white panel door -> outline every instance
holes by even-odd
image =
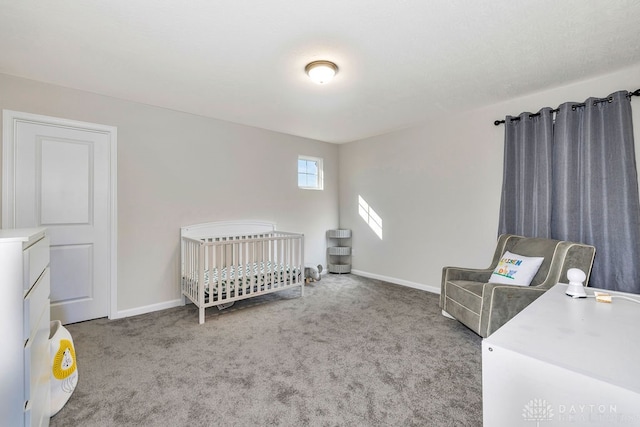
[[[9,178],[13,188],[5,187],[11,207],[3,210],[3,223],[11,222],[10,226],[15,228],[42,226],[47,227],[51,242],[51,319],[59,319],[64,324],[102,317],[109,315],[112,278],[112,247],[114,238],[111,226],[114,222],[113,177],[113,136],[111,132],[98,131],[82,124],[71,126],[32,120],[14,120],[12,150],[5,149],[5,153],[13,151],[13,174]]]

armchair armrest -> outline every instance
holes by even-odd
[[[486,331],[485,337],[488,336],[512,318],[539,297],[545,293],[547,289],[541,285],[528,287],[522,286],[488,283],[484,286],[483,293],[483,300],[480,331]]]
[[[456,280],[465,280],[479,282],[483,283],[487,282],[493,271],[493,269],[478,269],[455,267],[444,267],[442,271],[442,276],[440,298],[440,307],[444,309],[445,287],[447,281]]]
[[[584,285],[588,284],[589,277],[595,254],[595,247],[588,245],[565,241],[561,241],[557,245],[546,276],[543,281],[536,286],[530,286],[533,287],[548,290],[556,284],[566,278],[566,274],[568,269],[573,267],[582,269],[586,273],[587,277]]]
[[[487,283],[489,279],[494,270],[495,269],[490,268],[486,269],[476,269],[456,267],[443,267],[443,281],[454,280],[466,280]]]

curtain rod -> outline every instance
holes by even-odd
[[[640,89],[636,89],[638,90],[628,92],[627,97],[640,96]],[[611,96],[607,98],[598,99],[593,103],[609,102],[613,101]],[[495,120],[494,123],[495,127],[505,123],[505,120]],[[582,107],[586,105],[583,103],[579,104],[576,104],[572,106],[573,111],[578,107]],[[540,113],[536,113],[534,114],[530,114],[529,117],[530,118],[536,117],[540,115]],[[515,117],[510,120],[513,121],[519,121],[521,117]],[[559,111],[559,109],[554,109],[550,112],[555,113]]]

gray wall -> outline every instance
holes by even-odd
[[[338,226],[338,146],[331,144],[196,116],[0,74],[0,108],[116,126],[118,131],[118,311],[125,315],[143,311],[147,307],[174,301],[180,297],[178,281],[179,251],[179,228],[184,225],[220,220],[257,219],[275,221],[279,230],[305,232],[305,255],[307,263],[325,265],[325,230]],[[297,158],[299,154],[324,158],[325,191],[301,190],[297,188]]]
[[[617,90],[634,90],[640,88],[640,64],[624,70],[471,111],[455,111],[440,117],[431,117],[415,127],[385,135],[341,145],[339,154],[340,186],[340,227],[353,229],[353,268],[356,273],[424,289],[439,291],[442,266],[451,265],[483,268],[489,265],[496,241],[502,176],[504,126],[493,126],[494,120],[526,111],[535,112],[546,106],[556,107],[564,101],[582,102],[589,96],[603,97]],[[383,240],[379,239],[358,215],[358,198],[360,194],[383,219]],[[632,104],[636,144],[640,143],[640,98],[633,97]]]

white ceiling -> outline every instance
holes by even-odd
[[[626,67],[640,62],[640,0],[377,0],[269,0],[44,0],[0,0],[0,72],[124,99],[335,143],[360,139],[416,124],[433,114],[478,107]],[[332,83],[322,86],[312,83],[303,72],[307,62],[321,59],[333,60],[341,69]]]

